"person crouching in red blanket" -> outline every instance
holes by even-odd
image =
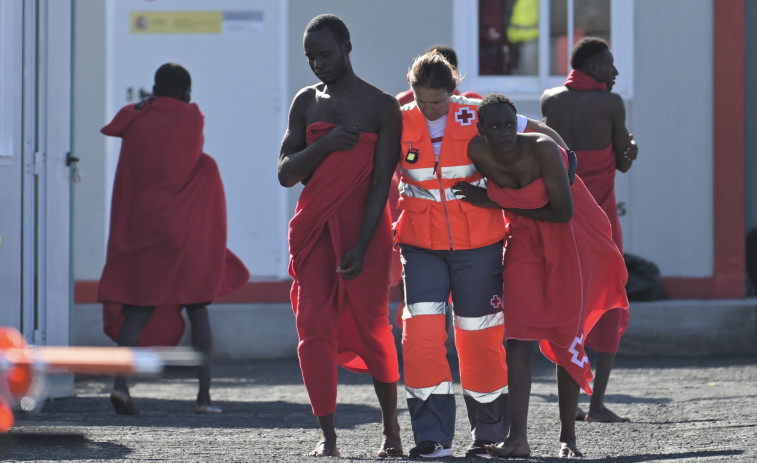
[[[211,404],[210,394],[212,337],[207,305],[218,298],[236,291],[250,279],[245,265],[226,247],[226,208],[223,184],[215,161],[202,151],[204,117],[197,105],[190,102],[191,78],[187,70],[175,63],[166,63],[156,71],[153,96],[140,103],[123,107],[109,124],[101,129],[102,134],[122,138],[122,144],[114,182],[106,261],[98,289],[98,300],[104,304],[104,331],[121,346],[169,346],[178,344],[185,329],[181,311],[184,306],[191,324],[192,345],[205,356],[198,373],[199,389],[195,409],[196,413],[217,414],[222,411]],[[140,414],[130,396],[125,377],[116,377],[110,399],[117,414]]]
[[[590,394],[591,368],[583,347],[584,336],[604,313],[616,307],[628,310],[625,288],[627,273],[622,256],[613,243],[610,222],[577,175],[571,185],[567,168],[568,153],[543,134],[517,134],[517,115],[513,102],[503,95],[494,93],[484,98],[478,108],[478,129],[481,135],[473,139],[468,146],[468,154],[487,179],[486,189],[462,183],[455,186],[466,201],[504,209],[510,223],[503,268],[504,291],[503,306],[505,321],[511,428],[505,442],[486,448],[496,456],[523,457],[531,455],[526,432],[534,347],[538,343],[544,355],[557,364],[557,380],[560,423],[560,457],[583,456],[576,446],[575,419],[580,387]]]
[[[399,376],[397,353],[388,316],[392,240],[387,202],[391,178],[399,157],[401,118],[398,102],[391,96],[358,77],[351,68],[349,31],[341,19],[333,15],[319,15],[309,22],[304,33],[304,47],[311,69],[321,82],[300,90],[291,104],[288,127],[282,142],[277,175],[282,186],[291,187],[301,182],[305,184],[289,226],[290,274],[294,279],[291,298],[299,341],[298,352],[302,374],[314,414],[318,418],[322,435],[311,456],[339,456],[334,425],[338,364],[353,372],[366,372],[371,375],[382,412],[384,438],[378,456],[399,456],[403,453],[397,416],[397,383]]]

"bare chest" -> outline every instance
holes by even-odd
[[[310,124],[314,122],[322,121],[344,126],[356,127],[360,130],[366,132],[377,132],[378,126],[378,120],[376,102],[373,98],[367,97],[336,97],[325,95],[318,95],[306,114],[307,123]]]

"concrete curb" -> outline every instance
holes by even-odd
[[[750,298],[741,300],[673,300],[631,303],[629,326],[621,341],[620,353],[624,355],[637,356],[693,356],[753,354],[757,353],[757,298]]]
[[[620,354],[626,356],[671,356],[690,357],[716,355],[748,355],[757,353],[757,297],[738,300],[672,300],[632,303],[629,326],[621,342]],[[221,304],[212,306],[211,317],[214,335],[214,358],[221,361],[251,360],[289,358],[296,356],[297,340],[294,317],[290,305],[286,303],[263,304]],[[102,332],[101,306],[94,304],[74,306],[72,317],[72,345],[95,346],[111,346],[115,344]],[[188,329],[180,345],[190,345]],[[393,320],[397,305],[393,303],[389,311]],[[395,335],[399,337],[399,330],[395,329]]]

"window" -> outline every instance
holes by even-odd
[[[454,41],[461,70],[465,79],[462,87],[482,93],[498,91],[517,96],[537,98],[545,88],[561,85],[570,69],[569,62],[570,52],[575,42],[585,36],[598,36],[608,41],[620,73],[614,91],[627,98],[632,96],[633,35],[632,31],[633,3],[621,0],[454,0]]]

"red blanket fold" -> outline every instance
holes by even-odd
[[[223,184],[215,161],[203,151],[203,116],[197,105],[170,98],[158,97],[149,100],[139,112],[133,104],[122,108],[113,120],[101,130],[103,134],[123,138],[114,182],[106,263],[99,285],[98,300],[104,303],[104,330],[116,342],[124,318],[121,312],[121,304],[159,307],[142,333],[139,345],[176,345],[183,334],[184,324],[180,311],[183,304],[211,302],[240,288],[249,278],[249,273],[241,261],[226,248],[226,210]]]
[[[577,171],[595,200],[606,214],[612,226],[612,238],[620,252],[623,253],[623,245],[622,232],[617,209],[614,180],[616,172],[614,147],[612,143],[603,149],[597,150],[584,150],[575,152],[579,160]],[[600,352],[617,352],[621,338],[628,325],[629,317],[629,311],[621,310],[609,313],[602,318],[587,336],[586,345]]]
[[[595,79],[582,71],[573,69],[569,74],[564,84],[567,87],[573,90],[583,91],[588,90],[607,90],[606,84]]]
[[[578,159],[577,173],[582,179],[595,200],[607,215],[611,223],[613,231],[613,239],[621,253],[623,252],[622,236],[617,209],[614,185],[616,168],[614,148],[611,142],[607,147],[599,150],[589,150],[575,151]]]
[[[578,163],[577,173],[583,180],[596,201],[607,215],[612,225],[612,232],[613,240],[621,253],[623,252],[622,233],[618,217],[614,187],[615,169],[615,155],[612,143],[604,149],[577,151]],[[607,314],[599,320],[594,329],[587,335],[585,344],[598,351],[612,353],[617,352],[621,338],[628,325],[629,315],[628,310],[616,310]],[[584,91],[589,90],[607,90],[606,84],[598,81],[581,71],[573,70],[569,75],[564,85],[572,90]]]
[[[356,244],[361,230],[373,166],[374,150],[378,135],[364,132],[353,150],[333,152],[318,166],[302,192],[289,227],[289,241],[291,258],[289,272],[295,280],[291,292],[292,305],[298,322],[301,364],[306,385],[312,375],[324,375],[331,359],[303,359],[303,349],[316,342],[314,332],[333,332],[333,327],[312,325],[337,323],[335,334],[339,364],[352,371],[370,372],[373,377],[385,382],[396,382],[399,377],[397,358],[388,313],[392,241],[390,215],[387,207],[365,254],[363,272],[351,282],[338,275],[335,270],[348,250]],[[316,122],[307,127],[307,144],[311,143],[330,132],[336,125],[323,122]],[[315,412],[317,407],[309,386]],[[331,384],[318,386],[326,389]]]
[[[507,214],[510,221],[510,229],[504,263],[504,291],[503,304],[507,339],[539,340],[541,350],[550,360],[563,366],[587,393],[591,393],[589,382],[593,376],[583,348],[584,336],[605,312],[615,307],[628,307],[624,286],[627,279],[626,269],[622,256],[612,241],[609,221],[578,176],[571,188],[574,206],[573,220],[566,223],[539,221],[515,214]],[[549,200],[543,180],[539,178],[521,189],[500,188],[489,180],[487,187],[489,197],[505,208],[535,209],[544,206]]]

